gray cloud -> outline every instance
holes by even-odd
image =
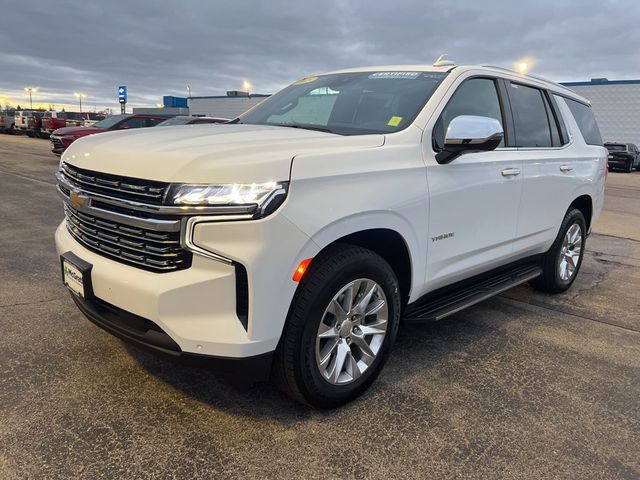
[[[523,56],[533,59],[533,73],[557,80],[581,80],[595,77],[640,78],[640,3],[636,0],[583,0],[579,1],[543,0],[529,2],[492,0],[456,2],[449,0],[346,1],[328,0],[322,2],[264,1],[130,1],[88,2],[84,0],[57,0],[44,8],[39,2],[14,2],[2,9],[3,27],[0,31],[0,95],[24,103],[24,86],[38,86],[37,102],[74,104],[73,91],[88,93],[87,105],[116,107],[116,86],[127,84],[132,106],[155,105],[165,94],[186,95],[186,85],[190,84],[194,95],[213,95],[240,88],[244,79],[251,81],[256,92],[272,92],[305,75],[346,67],[399,63],[430,63],[441,53],[446,52],[459,63],[491,64],[510,67]]]

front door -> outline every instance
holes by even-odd
[[[447,164],[438,164],[432,156],[428,155],[426,160],[427,178],[430,198],[427,279],[428,290],[431,290],[485,271],[509,260],[512,255],[522,186],[521,175],[522,165],[515,148],[505,148],[504,143],[494,151],[466,153]],[[489,78],[470,78],[461,83],[446,104],[434,129],[433,142],[436,149],[444,144],[444,134],[450,121],[460,115],[474,115],[494,118],[505,124],[506,118],[498,92],[498,80]]]

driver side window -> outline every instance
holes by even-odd
[[[463,82],[453,94],[440,116],[434,128],[433,139],[434,149],[439,152],[444,146],[445,134],[451,120],[461,115],[470,115],[487,117],[497,119],[503,126],[503,118],[495,80],[487,78],[473,78]],[[497,146],[500,147],[504,146],[504,140]]]

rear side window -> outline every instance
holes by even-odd
[[[597,145],[602,146],[603,144],[602,138],[593,113],[591,107],[571,99],[565,98],[565,100],[575,120],[586,143],[592,145]]]
[[[554,144],[551,131],[549,117],[542,91],[536,88],[530,87],[524,85],[510,82],[509,95],[511,103],[515,127],[516,146],[521,147],[552,147]],[[559,142],[559,135],[556,129],[556,142]]]
[[[146,124],[147,127],[151,127],[156,125],[168,119],[166,118],[148,118]]]
[[[147,122],[146,123],[147,118],[136,117],[132,117],[118,125],[117,129],[138,128],[145,127]]]
[[[503,126],[503,118],[499,99],[494,79],[486,78],[473,78],[463,82],[454,93],[444,109],[434,129],[433,140],[435,150],[441,150],[444,145],[445,133],[451,121],[456,117],[463,115],[469,115],[489,117],[498,120]],[[503,146],[503,142],[498,146]]]

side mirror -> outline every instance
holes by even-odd
[[[504,131],[499,121],[493,118],[481,116],[462,115],[456,117],[450,122],[446,132],[443,150],[436,154],[436,160],[441,164],[449,163],[459,156],[466,152],[479,151],[490,151],[495,149],[500,143],[504,136]]]

